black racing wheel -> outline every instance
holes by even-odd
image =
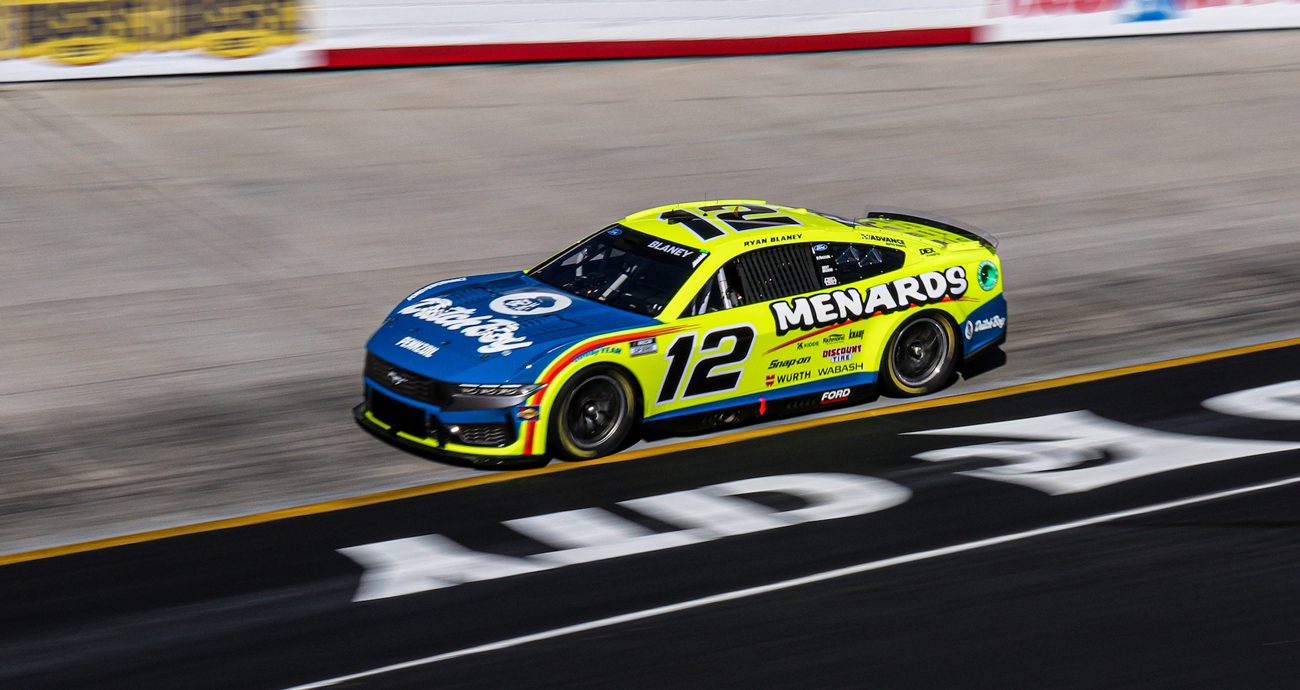
[[[952,380],[956,365],[956,331],[951,322],[938,311],[920,312],[903,323],[889,340],[883,355],[880,370],[880,385],[887,393],[904,397],[920,396],[940,390]]]
[[[635,425],[637,409],[632,385],[627,376],[614,367],[596,366],[580,373],[566,383],[556,398],[554,409],[550,417],[550,438],[555,442],[551,449],[554,454],[566,459],[577,460],[591,459],[614,452],[622,447]]]

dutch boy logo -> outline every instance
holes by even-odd
[[[969,320],[965,323],[963,334],[967,340],[972,339],[976,333],[982,332],[990,330],[1004,328],[1006,324],[1006,319],[999,315],[994,315],[990,317],[981,319]]]
[[[572,300],[566,296],[553,293],[539,292],[521,292],[498,297],[489,304],[489,308],[496,313],[517,316],[541,315],[560,311],[571,305]]]
[[[481,344],[477,351],[483,354],[503,353],[514,349],[531,346],[533,342],[524,337],[515,335],[520,325],[512,320],[493,318],[478,314],[476,309],[458,306],[447,298],[436,297],[423,299],[396,312],[429,322],[478,340]]]

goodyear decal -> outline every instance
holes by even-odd
[[[600,355],[620,355],[623,351],[622,347],[607,345],[592,349],[577,355],[573,361],[580,361],[589,357]]]
[[[304,39],[298,0],[0,0],[0,59],[41,58],[69,65],[92,65],[137,52],[192,51],[227,58],[240,58],[259,54],[274,47],[293,44]]]

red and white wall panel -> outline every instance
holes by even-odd
[[[562,2],[537,0],[0,0],[0,81],[402,65],[762,54],[1021,40],[1300,27],[1300,0],[566,0]]]

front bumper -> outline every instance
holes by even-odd
[[[548,464],[549,458],[542,456],[514,454],[484,454],[478,449],[445,442],[432,437],[422,439],[387,424],[373,414],[364,402],[354,407],[352,411],[354,418],[361,427],[382,441],[425,457],[479,468],[498,469],[537,467]],[[493,451],[500,449],[482,449]]]
[[[364,375],[364,402],[355,416],[364,427],[381,437],[405,448],[479,467],[494,467],[532,463],[542,459],[536,455],[542,446],[534,441],[540,432],[540,407],[526,404],[534,391],[517,395],[498,395],[496,385],[491,395],[463,393],[464,385],[451,384],[393,364],[367,351]]]

